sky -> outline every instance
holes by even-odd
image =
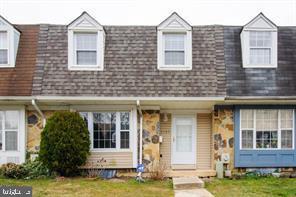
[[[103,25],[157,25],[160,23],[174,11],[187,21],[192,25],[210,25],[214,24],[229,25],[244,25],[261,12],[262,12],[278,26],[296,26],[296,0],[83,0],[0,0],[0,14],[14,24],[33,24],[40,23],[63,24],[68,24],[77,17],[84,11],[86,11]]]

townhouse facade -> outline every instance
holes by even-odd
[[[224,26],[220,25],[192,26],[175,12],[157,26],[103,26],[85,11],[80,16],[67,25],[42,24],[38,25],[14,25],[1,16],[0,19],[0,163],[14,162],[21,163],[25,161],[26,155],[37,156],[39,151],[40,135],[48,118],[56,111],[63,110],[79,112],[87,124],[91,139],[91,153],[84,168],[95,168],[95,162],[103,157],[107,162],[105,168],[116,169],[134,169],[142,162],[148,171],[161,162],[171,175],[188,172],[199,176],[216,176],[215,164],[221,160],[228,169],[251,168],[279,168],[294,167],[296,163],[295,136],[296,67],[296,27],[278,27],[261,13],[244,26]]]

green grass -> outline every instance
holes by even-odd
[[[89,197],[93,196],[114,197],[144,196],[162,196],[166,197],[169,196],[173,196],[173,192],[172,185],[171,181],[147,181],[144,183],[139,183],[132,179],[120,179],[119,181],[109,180],[92,179],[82,178],[74,178],[61,180],[51,179],[25,180],[18,180],[0,178],[0,185],[12,185],[33,186],[33,196],[67,196],[77,196],[82,197],[86,196]]]
[[[239,197],[253,197],[258,196],[262,197],[279,196],[296,196],[296,179],[283,178],[265,177],[265,178],[262,177],[258,178],[246,178],[237,180],[219,179],[215,179],[211,182],[206,184],[206,188],[214,195],[217,197],[226,197],[230,196]]]

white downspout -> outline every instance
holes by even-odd
[[[142,139],[143,125],[142,126],[143,122],[143,117],[141,108],[140,104],[140,100],[137,100],[137,108],[140,115],[140,134],[139,139],[140,137],[139,142],[140,142],[139,147],[139,164],[142,164],[142,148],[143,142],[142,144]]]
[[[32,104],[37,112],[38,112],[42,119],[42,123],[43,127],[44,128],[46,124],[46,119],[44,115],[38,106],[35,99],[32,99]]]
[[[143,116],[140,104],[140,100],[137,100],[137,109],[139,113],[140,117],[140,131],[139,129],[140,134],[139,139],[140,137],[139,142],[139,164],[142,164],[142,152],[143,146],[142,148],[143,144],[142,140],[143,126]],[[143,182],[144,181],[142,177],[142,172],[140,172],[137,174],[137,178],[136,178],[139,182]]]

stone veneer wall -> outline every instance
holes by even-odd
[[[27,112],[26,118],[27,116],[27,142],[26,147],[27,145],[27,151],[34,153],[38,152],[40,147],[41,133],[43,131],[42,120],[41,116],[39,115],[37,111],[27,111],[26,114]],[[55,112],[53,111],[43,111],[43,112],[47,119],[48,118]]]
[[[234,169],[234,118],[234,114],[232,109],[218,109],[213,112],[213,136],[214,144],[213,142],[214,148],[214,166],[216,163],[216,161],[221,160],[221,157],[222,153],[229,153],[230,157],[230,163],[229,165],[230,169]]]
[[[151,170],[153,169],[153,165],[157,165],[159,163],[160,157],[160,146],[159,142],[160,128],[160,111],[148,110],[147,111],[143,111],[143,135],[142,133],[143,139],[143,164],[145,165],[146,169],[147,170]]]

